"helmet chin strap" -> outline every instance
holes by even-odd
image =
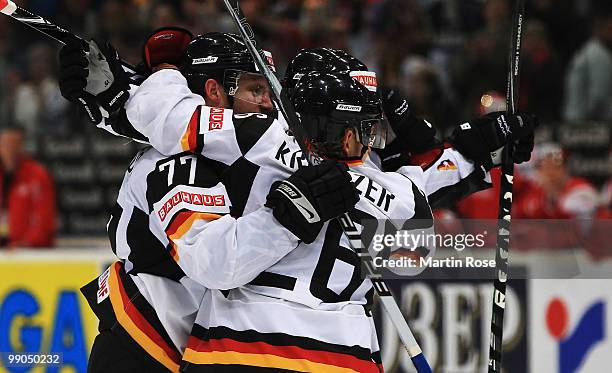
[[[232,95],[226,94],[226,95],[228,102],[229,106],[233,111],[235,101],[235,97]]]
[[[370,149],[369,147],[365,146],[363,146],[361,153],[361,157],[359,158],[363,159],[363,157],[367,154]]]

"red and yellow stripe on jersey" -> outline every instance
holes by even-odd
[[[170,240],[170,254],[174,260],[178,262],[179,258],[177,247],[174,241],[178,240],[186,234],[191,228],[194,222],[198,220],[215,220],[221,218],[221,215],[217,214],[196,212],[188,210],[184,210],[175,215],[165,231]]]
[[[200,131],[200,123],[201,111],[202,107],[198,106],[196,110],[193,113],[186,130],[181,139],[181,147],[183,151],[188,151],[194,153],[199,153],[201,150],[201,136],[198,136]]]
[[[108,272],[97,278],[84,287],[82,291],[93,310],[101,321],[101,325],[120,325],[112,327],[112,332],[117,334],[122,338],[142,349],[143,356],[147,356],[153,366],[161,366],[173,372],[178,372],[182,355],[175,346],[165,330],[155,311],[142,295],[133,281],[124,271],[123,263],[118,261],[111,265]],[[100,297],[101,291],[107,287],[108,297]]]
[[[360,166],[364,164],[363,160],[359,159],[355,159],[357,160],[351,160],[339,161],[343,163],[344,163],[349,167],[351,167]]]
[[[120,262],[115,262],[111,268],[109,279],[110,293],[109,297],[118,322],[135,341],[153,357],[171,371],[177,372],[179,367],[180,358],[180,354],[167,338],[167,340],[153,327],[146,316],[139,309],[137,305],[133,302],[126,289],[126,275]],[[136,286],[132,282],[130,285]]]
[[[261,372],[276,372],[280,370],[290,372],[363,373],[381,373],[379,366],[372,360],[369,350],[356,346],[351,347],[331,344],[304,337],[298,337],[282,333],[260,333],[253,330],[237,331],[224,327],[216,327],[207,329],[195,324],[183,356],[183,372],[204,372],[221,370],[239,373],[256,371]]]

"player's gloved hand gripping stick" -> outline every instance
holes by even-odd
[[[273,182],[265,206],[272,208],[274,217],[285,227],[292,232],[304,243],[309,244],[315,240],[323,226],[324,222],[341,215],[353,208],[359,199],[357,190],[351,179],[346,165],[332,161],[325,161],[319,165],[301,168],[285,180]]]
[[[98,41],[94,39],[88,43],[88,53],[84,53],[80,43],[68,43],[61,49],[59,58],[60,68],[59,86],[62,96],[75,103],[81,108],[90,122],[96,124],[100,122],[102,117],[98,104],[110,115],[122,109],[129,96],[129,77],[122,67],[117,53],[110,43]]]
[[[428,373],[432,371],[406,321],[399,307],[382,277],[376,270],[371,256],[363,246],[360,229],[353,223],[347,213],[339,218],[339,222],[351,245],[360,258],[361,264],[371,280],[384,308],[387,312],[415,366],[419,373]],[[259,69],[269,82],[273,93],[279,104],[279,109],[286,119],[292,132],[303,152],[307,154],[304,140],[306,136],[298,118],[285,92],[282,92],[282,87],[278,79],[265,63],[256,46],[253,31],[242,13],[236,0],[223,0],[225,5],[236,25]]]

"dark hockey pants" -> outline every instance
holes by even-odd
[[[102,330],[96,337],[92,348],[88,364],[88,373],[166,373],[170,370],[160,370],[156,367],[152,367],[148,362],[133,349],[128,346],[114,334],[109,330]]]

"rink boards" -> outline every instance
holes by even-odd
[[[592,261],[580,252],[565,251],[534,254],[511,253],[511,272],[528,274],[509,281],[505,326],[504,366],[511,372],[557,373],[571,371],[588,373],[607,371],[612,361],[612,333],[612,287],[609,280],[612,269],[612,260]],[[63,367],[41,367],[30,369],[7,369],[5,362],[0,360],[0,372],[85,372],[88,353],[97,331],[97,322],[77,289],[95,277],[114,260],[109,250],[56,249],[51,251],[0,252],[0,353],[16,352],[61,353]],[[429,279],[412,281],[393,282],[392,287],[409,320],[413,330],[436,372],[457,373],[486,372],[492,289],[488,279]],[[400,348],[398,338],[384,314],[377,312],[383,359],[387,372],[411,372],[411,364]],[[543,270],[570,262],[585,279],[550,279]],[[529,278],[528,273],[537,273],[537,278]]]

